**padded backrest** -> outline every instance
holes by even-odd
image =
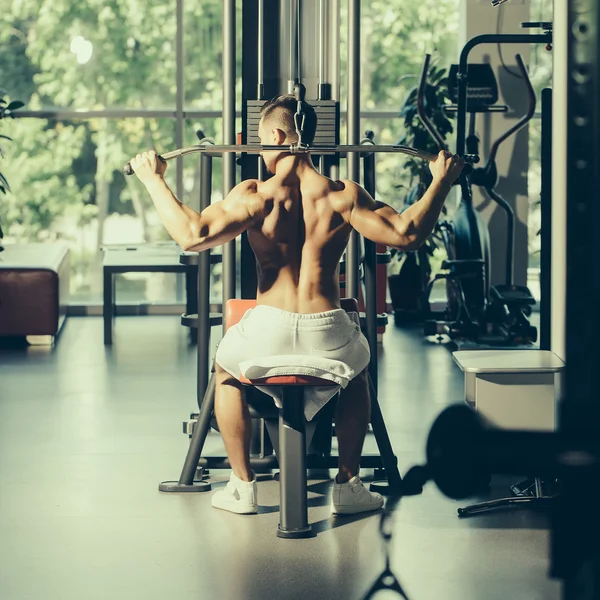
[[[359,304],[357,299],[353,298],[342,298],[340,306],[347,312],[354,312],[359,313]]]
[[[226,304],[226,312],[225,316],[226,322],[226,329],[228,329],[239,322],[247,310],[256,307],[256,299],[229,299]],[[348,312],[359,312],[359,308],[358,301],[353,298],[343,298],[341,301],[341,308]]]

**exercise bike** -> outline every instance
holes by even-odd
[[[485,165],[460,177],[461,199],[451,221],[439,221],[434,233],[446,250],[447,258],[442,264],[442,271],[432,279],[426,289],[424,306],[431,306],[430,298],[434,283],[445,279],[447,302],[445,310],[441,314],[430,311],[430,317],[424,324],[424,334],[442,339],[444,334],[459,345],[469,340],[479,345],[502,346],[529,345],[537,341],[537,329],[527,320],[536,301],[527,287],[514,284],[514,246],[515,216],[511,205],[494,189],[499,179],[495,161],[500,145],[524,127],[535,114],[536,97],[521,57],[517,55],[517,64],[528,93],[528,111],[522,119],[494,141]],[[498,104],[498,86],[490,64],[469,64],[468,68],[467,111],[470,117],[466,146],[468,154],[478,154],[480,141],[476,133],[476,117],[478,113],[507,112],[508,106]],[[473,206],[472,184],[482,187],[487,194],[507,215],[506,279],[503,285],[490,286],[490,242],[488,227]],[[421,76],[418,99],[418,114],[426,128],[442,149],[448,149],[443,139],[426,113],[424,94],[430,58],[427,54]],[[450,69],[449,84],[453,102],[457,102],[457,64]],[[459,105],[453,104],[444,108],[448,113],[457,112]]]

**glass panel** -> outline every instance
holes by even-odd
[[[4,226],[7,242],[63,240],[71,248],[72,268],[71,289],[73,302],[100,302],[102,289],[100,246],[105,245],[125,245],[168,242],[170,238],[160,221],[146,190],[136,177],[123,177],[122,166],[133,155],[150,147],[165,147],[175,136],[175,120],[138,119],[116,120],[101,119],[73,122],[60,122],[28,118],[3,122],[4,132],[14,139],[6,144],[7,155],[3,163],[3,171],[12,186],[12,192],[3,199],[0,217]],[[158,274],[151,276],[164,284],[132,284],[132,289],[146,290],[138,296],[146,302],[174,301],[176,297],[173,276]],[[175,170],[172,164],[166,175],[167,182],[175,190]],[[126,279],[137,280],[142,276],[127,275]],[[127,290],[123,283],[119,289]]]
[[[361,47],[361,106],[366,109],[385,107],[401,107],[409,91],[417,82],[426,52],[432,54],[432,62],[440,66],[448,66],[457,57],[459,16],[455,0],[423,0],[398,3],[391,3],[385,0],[375,0],[362,3],[361,20],[361,36],[364,41]]]
[[[222,105],[222,0],[205,0],[201,2],[185,2],[184,7],[185,81],[185,110],[220,110]]]
[[[0,46],[3,55],[11,58],[2,67],[4,83],[10,83],[9,95],[25,101],[30,110],[56,106],[78,109],[129,108],[174,108],[176,91],[176,54],[175,47],[176,29],[175,2],[171,0],[113,2],[89,1],[76,3],[24,0],[20,2],[10,2],[0,15]]]
[[[184,43],[185,47],[184,90],[184,100],[185,110],[222,110],[222,62],[223,4],[222,0],[204,0],[200,2],[184,2]],[[241,76],[241,63],[242,1],[238,0],[236,4],[236,29],[237,33],[236,66],[238,81]],[[239,111],[241,104],[241,86],[236,85],[236,106]],[[221,140],[219,128],[216,140]]]
[[[540,201],[541,185],[541,119],[533,119],[529,124],[529,160],[528,183],[529,205],[528,228],[528,286],[536,300],[540,301],[540,286],[539,277],[541,240],[540,236],[541,218],[541,205]]]
[[[391,4],[383,0],[374,0],[370,2],[363,2],[361,8],[361,36],[364,41],[361,45],[361,110],[398,110],[398,118],[362,118],[361,123],[361,135],[367,130],[374,130],[376,142],[380,144],[397,143],[405,135],[404,120],[399,113],[411,90],[417,85],[425,53],[432,53],[432,62],[435,66],[447,68],[458,54],[458,37],[459,15],[455,0],[428,0],[404,2],[400,11],[398,3]],[[409,170],[405,168],[406,158],[397,154],[377,154],[377,197],[399,210],[404,207],[404,199],[413,186]],[[347,57],[347,5],[343,2],[341,6],[342,19],[341,30],[341,110],[346,111]],[[341,133],[342,144],[346,142],[346,122],[342,118]]]
[[[541,216],[540,198],[541,188],[541,119],[535,118],[529,124],[529,164],[528,179],[529,201],[528,236],[528,286],[536,300],[540,301],[540,283],[539,279],[541,242],[540,238]],[[537,112],[541,112],[541,91],[545,88],[552,86],[552,54],[541,44],[532,45],[529,73],[537,98]],[[553,4],[542,0],[531,0],[530,21],[553,21]]]

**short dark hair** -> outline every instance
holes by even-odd
[[[261,119],[274,118],[279,127],[293,143],[298,142],[294,120],[294,116],[297,111],[297,99],[292,95],[288,94],[278,96],[267,101],[261,108]],[[306,102],[303,102],[303,111],[305,115],[304,124],[302,135],[303,139],[302,141],[309,146],[313,144],[317,125],[317,116],[313,107]]]

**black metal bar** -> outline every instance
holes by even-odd
[[[367,150],[359,144],[341,145],[317,145],[310,147],[306,147],[294,145],[286,146],[248,144],[250,145],[226,144],[224,145],[195,145],[161,154],[160,158],[165,161],[195,153],[205,152],[215,155],[239,153],[258,154],[271,151],[286,152],[293,154],[331,154],[342,155],[347,154],[349,157],[356,153],[372,152],[401,153],[429,161],[435,161],[438,155],[401,145],[376,145]],[[476,156],[467,155],[462,156],[468,162],[476,163],[480,159]],[[124,175],[131,175],[134,173],[129,162],[123,168]],[[359,169],[355,176],[359,177]]]
[[[257,36],[258,40],[257,55],[257,98],[261,100],[264,96],[264,0],[258,0],[258,19]]]
[[[494,201],[505,211],[507,219],[507,228],[506,232],[507,238],[507,247],[505,259],[505,282],[507,286],[512,286],[514,283],[514,251],[515,229],[515,216],[514,211],[510,204],[492,188],[486,188],[487,192]]]
[[[308,454],[306,458],[306,469],[337,469],[339,466],[339,459],[337,455],[312,455]],[[223,456],[209,456],[199,458],[198,466],[203,468],[219,470],[220,469],[230,469],[231,465],[227,457]],[[258,470],[274,469],[279,468],[279,462],[274,454],[268,454],[263,457],[255,456],[250,458],[250,464],[253,469]],[[360,466],[364,469],[380,469],[385,468],[380,455],[372,455],[363,455],[360,460]]]
[[[394,454],[393,450],[385,424],[373,382],[369,374],[369,380],[371,400],[371,424],[386,475],[391,493],[400,492],[402,481],[398,468],[397,458]]]
[[[210,315],[210,299],[211,275],[210,252],[206,251],[200,253],[198,257],[198,313],[197,380],[197,400],[200,408],[208,383],[210,370],[209,366],[210,356],[210,336],[211,332]],[[212,190],[212,158],[204,154],[201,158],[201,177],[200,210],[202,211],[210,205]]]
[[[359,142],[360,133],[360,45],[361,41],[360,30],[360,22],[361,4],[360,0],[348,0],[348,49],[347,72],[347,92],[348,96],[347,103],[347,143],[353,146]],[[358,298],[360,282],[358,276],[359,252],[359,234],[352,230],[346,252],[347,267],[346,273],[347,297]],[[358,155],[350,153],[347,157],[347,163],[348,179],[358,183],[360,179],[360,160]]]
[[[598,2],[569,2],[568,43],[567,66],[568,88],[566,115],[567,122],[566,245],[567,266],[566,271],[566,394],[561,416],[561,429],[571,431],[593,429],[600,433],[600,413],[597,395],[597,376],[598,366],[597,333],[600,323],[594,300],[598,290],[597,261],[591,260],[597,247],[598,201],[600,150],[598,145],[600,109],[600,63],[598,56],[597,18],[600,14]]]
[[[277,536],[288,537],[308,534],[311,530],[308,521],[307,498],[306,447],[303,387],[289,386],[283,389],[283,405],[279,415],[279,453],[278,457],[280,465],[280,522]]]
[[[104,267],[103,274],[103,314],[104,336],[104,345],[112,345],[112,332],[114,312],[115,308],[114,303],[114,284],[113,273]]]
[[[328,62],[326,58],[328,53],[329,45],[329,34],[328,11],[329,7],[328,0],[319,0],[319,48],[318,83],[317,97],[322,100],[327,100],[331,99],[331,86],[328,75]]]
[[[364,238],[365,252],[364,265],[365,279],[365,296],[367,327],[367,337],[371,354],[371,358],[369,366],[369,371],[376,395],[378,391],[378,368],[377,345],[377,248],[376,243]],[[364,176],[363,181],[366,191],[374,198],[376,193],[375,170],[375,154],[365,155],[363,161]]]
[[[199,458],[198,466],[204,469],[211,469],[220,470],[231,469],[231,465],[227,457],[219,456],[209,456]],[[262,471],[279,468],[279,464],[275,455],[274,454],[263,457],[250,457],[250,465],[254,471]]]
[[[177,0],[175,5],[176,21],[176,61],[175,65],[176,87],[176,108],[175,135],[177,145],[183,145],[184,141],[184,130],[185,124],[183,114],[184,110],[185,96],[184,69],[184,0]],[[178,160],[176,166],[176,190],[177,196],[181,198],[184,192],[183,181],[184,166],[182,160]]]
[[[213,415],[215,394],[215,376],[214,372],[211,376],[202,401],[200,405],[200,411],[188,449],[181,474],[179,480],[179,484],[186,485],[191,485],[194,479],[206,438],[211,426],[211,420]]]
[[[282,4],[286,5],[289,12],[289,56],[288,54],[289,64],[288,93],[293,93],[293,86],[298,80],[298,73],[297,69],[298,63],[298,58],[297,54],[298,46],[298,38],[299,36],[297,19],[298,15],[298,0],[291,0]]]
[[[541,208],[540,255],[540,350],[551,350],[551,291],[552,213],[552,89],[548,88],[541,91],[541,108],[542,112],[541,127],[541,187],[540,200]]]
[[[198,308],[198,269],[190,266],[186,271],[185,276],[186,298],[186,315],[197,314]],[[196,327],[191,327],[189,333],[190,344],[197,344],[198,338],[198,331]]]
[[[456,153],[462,156],[465,152],[467,105],[467,99],[468,77],[467,72],[468,58],[472,49],[479,45],[486,44],[511,44],[542,43],[547,44],[552,43],[553,36],[551,32],[541,34],[486,34],[475,37],[468,41],[461,51],[457,76],[458,93],[457,106],[457,132]]]

